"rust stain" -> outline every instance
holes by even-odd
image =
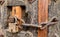
[[[48,0],[39,0],[38,3],[38,23],[45,22],[49,21],[48,20]],[[47,28],[43,30],[38,29],[38,37],[47,37]]]

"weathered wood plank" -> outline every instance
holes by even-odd
[[[49,21],[48,20],[48,0],[39,0],[38,3],[38,23],[45,22]],[[47,37],[47,28],[43,30],[38,29],[38,37]]]

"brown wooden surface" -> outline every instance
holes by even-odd
[[[39,0],[38,3],[38,23],[45,22],[49,21],[48,20],[48,0]],[[38,37],[47,37],[47,28],[43,30],[38,29]]]
[[[16,16],[19,20],[22,19],[22,8],[19,6],[16,6],[12,7],[12,16]],[[21,20],[20,23],[21,25]]]

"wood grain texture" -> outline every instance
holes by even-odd
[[[48,0],[39,0],[38,3],[38,23],[44,22],[48,22]],[[47,35],[47,28],[43,30],[38,29],[38,37],[47,37],[48,33]]]

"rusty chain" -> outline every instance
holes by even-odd
[[[37,27],[37,28],[44,29],[49,26],[56,24],[58,20],[57,21],[57,17],[54,16],[54,18],[53,16],[51,20],[47,22],[43,22],[38,25],[39,24],[26,24],[24,23],[21,25],[26,26]]]
[[[49,26],[56,24],[58,20],[57,21],[57,17],[52,17],[50,21],[46,22],[43,22],[39,24],[26,24],[24,20],[22,19],[18,19],[23,22],[22,25],[23,26],[27,26],[34,27],[42,29],[44,29]],[[14,17],[16,22],[15,23],[19,20],[16,20],[19,18],[15,17]]]

